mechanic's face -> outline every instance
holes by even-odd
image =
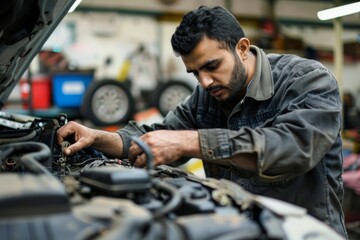
[[[201,86],[209,92],[214,97],[219,101],[223,101],[233,99],[237,99],[241,98],[245,91],[247,79],[246,68],[242,61],[239,57],[237,53],[233,53],[225,49],[220,47],[219,42],[205,37],[194,49],[190,54],[182,56],[182,58],[188,72],[193,74],[198,80]]]

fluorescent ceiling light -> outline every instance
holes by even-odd
[[[320,20],[327,20],[336,18],[360,12],[360,1],[357,1],[359,2],[344,5],[328,9],[324,10],[318,12],[317,15]]]
[[[75,12],[75,10],[79,4],[80,4],[82,0],[76,0],[75,2],[69,10],[68,13],[72,13],[74,10]]]

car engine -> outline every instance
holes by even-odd
[[[18,115],[1,113],[0,123],[2,132],[0,140],[0,213],[0,239],[38,240],[53,239],[135,239],[187,239],[191,240],[228,239],[342,239],[339,235],[322,223],[307,215],[306,210],[277,200],[254,195],[246,191],[236,184],[224,179],[201,178],[180,169],[164,165],[153,167],[151,163],[151,153],[146,145],[137,138],[133,139],[146,153],[148,160],[146,169],[134,168],[127,159],[110,159],[94,149],[88,148],[68,157],[62,154],[62,147],[56,143],[56,130],[68,122],[65,114],[60,114],[56,119],[42,119]],[[247,213],[249,209],[255,210],[256,216],[249,217]]]

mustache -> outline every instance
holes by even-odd
[[[205,90],[210,93],[213,91],[219,90],[223,88],[222,86],[210,86],[205,89]]]

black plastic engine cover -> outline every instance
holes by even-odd
[[[2,173],[0,176],[0,200],[0,218],[23,216],[28,216],[44,214],[50,214],[66,212],[70,211],[70,205],[68,196],[62,184],[54,178],[51,178],[44,174],[24,174]]]
[[[91,188],[107,192],[113,195],[126,193],[131,192],[145,192],[149,190],[151,186],[151,179],[149,173],[144,169],[133,168],[129,168],[121,166],[113,167],[115,166],[101,166],[103,167],[92,168],[86,169],[80,174],[79,181],[87,185]]]

